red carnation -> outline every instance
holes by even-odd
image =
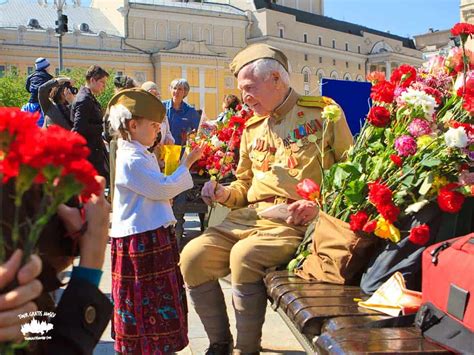
[[[463,108],[472,115],[473,113],[474,115],[474,96],[469,96],[465,95],[463,99]]]
[[[424,224],[421,225],[416,227],[415,227],[410,230],[409,239],[411,243],[422,246],[426,244],[428,241],[430,237],[430,229],[428,225]]]
[[[453,36],[470,35],[474,34],[474,25],[467,23],[458,23],[454,25],[454,26],[451,30],[451,32]]]
[[[386,127],[390,122],[390,113],[385,107],[381,106],[375,106],[371,108],[367,117],[368,121],[374,126],[379,127]]]
[[[394,70],[390,78],[390,81],[394,84],[405,88],[409,86],[416,78],[416,69],[410,65],[404,64]]]
[[[395,86],[391,83],[385,80],[380,82],[379,82],[371,88],[371,98],[375,101],[388,103],[392,103],[394,99],[394,94]]]
[[[320,186],[312,180],[307,178],[301,181],[301,182],[297,184],[296,188],[296,192],[304,199],[312,201],[316,201],[320,196]]]
[[[392,203],[392,192],[388,187],[388,186],[384,184],[377,181],[376,182],[370,183],[368,184],[369,188],[369,193],[368,197],[370,202],[377,206],[383,205],[387,204]]]
[[[357,213],[350,216],[350,229],[355,232],[358,231],[362,230],[368,219],[368,214],[363,211],[358,211]]]
[[[397,219],[400,213],[400,212],[399,208],[392,203],[388,203],[390,204],[386,204],[377,206],[377,208],[378,212],[382,215],[384,219],[393,224]]]
[[[440,189],[437,200],[438,204],[441,210],[450,213],[455,213],[459,212],[463,204],[465,199],[464,195],[459,192],[453,190],[459,186],[455,183],[451,183]]]
[[[371,220],[364,225],[362,230],[367,233],[373,233],[375,231],[377,224],[377,220]]]
[[[401,157],[395,154],[391,154],[390,157],[391,160],[396,166],[401,167],[403,163],[403,161]]]

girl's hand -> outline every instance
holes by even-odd
[[[299,200],[289,205],[288,210],[291,214],[291,216],[287,218],[286,222],[289,224],[298,225],[307,225],[318,216],[319,212],[319,208],[315,202],[306,200]]]
[[[181,162],[181,164],[185,166],[188,169],[198,160],[201,158],[205,148],[205,144],[203,141],[200,145],[195,147],[188,155],[184,156]]]

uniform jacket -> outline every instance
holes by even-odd
[[[108,155],[102,138],[103,126],[103,115],[101,106],[88,87],[81,87],[72,106],[73,128],[72,130],[77,132],[84,136],[91,152],[88,159],[94,166],[97,170],[99,174],[109,179]]]
[[[72,124],[70,114],[70,108],[66,105],[59,105],[52,101],[49,97],[50,91],[55,87],[59,85],[56,79],[52,79],[47,82],[43,84],[39,87],[38,99],[45,118],[44,123],[44,127],[48,127],[54,124],[58,125],[68,130],[72,130]]]
[[[37,70],[28,76],[26,82],[25,87],[27,91],[31,94],[29,101],[31,103],[38,103],[38,91],[40,86],[44,83],[52,79],[53,78],[49,73],[44,70]]]
[[[322,97],[302,97],[291,88],[286,100],[268,116],[254,116],[247,121],[241,140],[240,153],[240,158],[236,173],[237,180],[230,185],[230,195],[224,205],[232,208],[243,207],[251,203],[278,196],[295,200],[301,199],[296,191],[296,184],[305,178],[310,178],[319,183],[321,182],[321,156],[318,147],[324,137],[324,168],[328,168],[334,163],[342,159],[346,150],[352,145],[353,139],[344,115],[336,122],[331,122],[323,138],[321,114],[325,106],[336,103],[331,99]]]

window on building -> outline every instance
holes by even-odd
[[[323,61],[323,59],[320,55],[319,60],[320,65]]]
[[[123,76],[123,71],[117,71],[116,74],[116,76]]]
[[[336,65],[336,61],[337,60],[333,59],[333,65]]]
[[[307,33],[303,34],[303,39],[304,43],[307,43],[307,34],[305,34]]]
[[[0,77],[4,77],[5,75],[6,68],[5,65],[0,65]]]
[[[358,70],[361,70],[361,64],[359,62],[358,66]]]
[[[349,68],[349,62],[346,61],[345,66],[346,64],[346,68]]]
[[[345,43],[345,50],[348,51],[349,51],[349,44],[347,43]]]
[[[358,52],[360,55],[361,51],[361,47],[359,44],[358,48]]]
[[[303,73],[304,83],[309,83],[309,75],[308,71],[304,71]]]
[[[318,73],[318,81],[321,82],[323,78],[323,74],[322,73]]]
[[[146,81],[147,80],[146,77],[146,73],[141,71],[138,71],[134,73],[135,79],[140,83],[142,83]]]
[[[59,68],[55,68],[55,76],[59,76],[60,72]]]
[[[304,60],[307,61],[308,61],[308,54],[304,54]]]
[[[282,38],[284,37],[284,30],[281,26],[279,29],[279,37]]]
[[[336,48],[336,40],[332,40],[332,48]]]
[[[321,46],[322,46],[322,38],[320,35],[318,38],[318,45]]]
[[[27,69],[27,75],[29,75],[33,73],[34,71],[34,67],[28,66]]]

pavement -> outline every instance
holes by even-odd
[[[303,349],[291,332],[276,312],[273,311],[268,304],[266,314],[266,320],[263,328],[262,347],[263,349],[262,354],[272,355],[276,354],[299,355],[305,354]],[[209,344],[203,327],[199,319],[192,306],[190,306],[188,315],[189,333],[189,346],[176,354],[183,355],[199,355],[204,354],[206,349]],[[94,355],[114,355],[113,340],[110,335],[110,322],[94,351]],[[235,340],[236,335],[235,326],[235,319],[232,306],[231,295],[231,286],[226,277],[220,281],[222,287],[226,302],[231,325],[231,329]],[[101,282],[99,286],[102,291],[110,297],[111,286],[110,257],[110,248],[108,244]],[[188,240],[199,234],[199,219],[197,214],[188,214],[185,216],[186,222],[184,225]]]

